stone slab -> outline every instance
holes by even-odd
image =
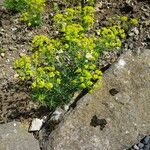
[[[150,50],[143,50],[143,52],[139,54],[133,54],[130,52],[123,54],[115,64],[111,68],[107,70],[103,77],[103,87],[98,89],[92,94],[88,94],[78,101],[77,105],[74,109],[69,111],[64,117],[62,121],[54,131],[50,134],[48,143],[47,150],[125,150],[135,143],[145,135],[150,135]]]
[[[34,138],[32,134],[28,133],[29,132],[25,130],[21,124],[22,123],[17,122],[13,121],[15,122],[5,123],[7,124],[1,124],[0,127],[0,150],[40,150],[38,141]]]

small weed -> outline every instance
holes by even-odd
[[[25,1],[27,5],[27,6],[24,12],[22,14],[22,18],[21,16],[20,20],[26,22],[28,26],[38,26],[42,24],[42,14],[44,11],[45,4],[45,0],[25,0]]]
[[[3,48],[0,48],[0,53],[5,53],[7,51]]]
[[[25,0],[4,0],[4,7],[8,10],[17,12],[21,12],[25,9],[26,5],[26,4]]]

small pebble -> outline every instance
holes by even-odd
[[[60,31],[55,31],[56,34],[60,33],[58,32]]]
[[[25,56],[25,53],[19,53],[20,58],[21,57]]]
[[[139,31],[136,26],[135,29],[134,27],[132,31],[137,35],[139,34]]]
[[[14,77],[14,79],[17,79],[19,76],[19,74],[15,74]]]
[[[16,31],[18,29],[16,27],[12,27],[11,29],[12,31]]]
[[[57,108],[53,113],[51,116],[50,121],[52,121],[56,123],[60,122],[64,114],[64,110],[60,108]]]
[[[54,16],[54,13],[50,13],[50,16]]]
[[[65,111],[68,111],[69,109],[69,105],[65,105],[64,108]]]
[[[31,125],[29,129],[30,132],[39,131],[41,128],[43,124],[43,119],[41,119],[35,118],[34,120],[33,118]]]
[[[148,144],[150,141],[150,136],[146,136],[143,140],[144,145],[145,144]]]
[[[144,147],[144,144],[140,142],[138,145],[138,146],[140,149]]]
[[[141,16],[141,20],[145,20],[147,19],[143,16]]]
[[[136,145],[134,145],[134,148],[135,150],[139,150],[139,147]]]
[[[5,55],[5,53],[1,53],[1,54],[2,59]]]
[[[132,36],[130,37],[134,36],[134,34],[132,31],[130,34],[129,32],[129,36]]]
[[[5,30],[2,28],[0,31],[4,32]]]
[[[133,49],[134,46],[132,42],[129,46],[130,49]]]

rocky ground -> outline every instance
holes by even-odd
[[[27,53],[29,48],[29,44],[32,39],[34,35],[40,34],[49,35],[55,34],[51,27],[51,16],[53,15],[53,11],[48,11],[52,9],[47,9],[44,16],[44,22],[41,27],[33,28],[27,28],[25,24],[20,23],[19,18],[20,14],[16,14],[9,12],[3,8],[0,1],[0,123],[4,123],[9,122],[15,119],[22,122],[28,129],[29,124],[33,117],[43,118],[43,116],[49,115],[50,111],[49,109],[39,105],[39,104],[31,102],[30,95],[30,89],[27,88],[29,83],[22,83],[16,79],[16,74],[13,68],[13,62],[18,58],[23,55]],[[139,53],[145,49],[150,49],[150,1],[148,0],[112,0],[97,0],[96,11],[96,26],[106,26],[108,23],[107,18],[112,17],[116,15],[126,15],[129,17],[133,17],[138,19],[139,23],[137,27],[133,28],[131,32],[128,34],[126,39],[124,40],[122,49],[119,51],[110,52],[106,52],[101,58],[100,66],[105,70],[110,67],[111,64],[117,60],[121,53],[128,51],[132,51],[135,53]],[[38,139],[38,134],[36,136]]]

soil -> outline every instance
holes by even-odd
[[[47,108],[35,102],[31,102],[30,94],[29,83],[24,83],[19,81],[16,77],[16,73],[13,68],[13,64],[15,60],[21,56],[26,54],[30,46],[30,43],[34,35],[42,34],[45,35],[53,35],[56,33],[52,30],[52,26],[51,18],[54,13],[51,8],[51,6],[47,8],[44,14],[44,18],[43,25],[39,27],[31,28],[28,27],[24,24],[19,21],[20,14],[8,11],[2,6],[0,1],[0,123],[5,123],[14,120],[18,120],[23,122],[27,121],[28,126],[33,117],[37,117],[41,118],[45,115],[47,115],[52,111]],[[114,16],[119,15],[125,15],[132,18],[133,17],[138,19],[139,21],[137,28],[134,28],[127,36],[123,43],[121,51],[117,51],[107,52],[101,57],[100,66],[104,72],[114,61],[116,61],[120,54],[126,51],[131,50],[136,53],[140,52],[145,48],[150,49],[150,1],[148,0],[101,0],[97,0],[96,9],[96,26],[106,26],[108,23],[107,19]]]

